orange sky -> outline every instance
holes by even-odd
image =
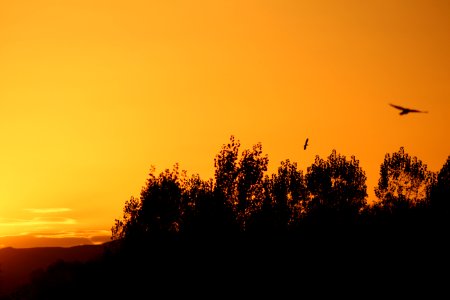
[[[446,0],[327,1],[275,0],[245,1],[220,0],[214,1],[19,0],[0,2],[0,246],[66,245],[107,240],[115,218],[121,218],[124,203],[131,195],[138,196],[152,164],[159,172],[177,162],[191,174],[198,173],[205,179],[213,176],[214,157],[233,133],[245,149],[260,141],[269,157],[271,173],[287,158],[297,161],[303,171],[312,163],[316,154],[326,158],[333,149],[347,156],[356,155],[367,175],[369,198],[374,199],[373,191],[385,153],[397,151],[402,145],[409,154],[419,157],[433,171],[439,171],[450,152],[450,2]],[[425,110],[430,113],[401,116],[388,102]],[[301,149],[307,136],[310,141],[308,151]]]

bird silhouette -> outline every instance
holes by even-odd
[[[393,107],[397,109],[401,110],[400,115],[406,115],[406,114],[415,112],[420,113],[426,113],[429,111],[422,111],[414,109],[411,109],[396,105],[392,104],[389,104]]]
[[[308,145],[308,140],[309,140],[307,137],[304,145],[304,149],[305,151]]]

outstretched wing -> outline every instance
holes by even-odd
[[[415,109],[406,108],[398,105],[391,104],[389,104],[393,107],[402,111],[400,114],[402,115],[413,112],[422,113],[426,113],[429,111],[423,111]]]
[[[310,139],[307,138],[304,145],[304,150],[305,150],[308,144],[308,140]]]
[[[409,109],[409,112],[413,112],[424,113],[428,113],[428,111],[424,111],[413,109]]]
[[[397,105],[391,104],[390,103],[391,106],[397,109],[402,110],[406,110],[411,111],[408,109]]]

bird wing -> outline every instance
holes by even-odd
[[[423,111],[415,109],[411,109],[396,105],[392,104],[389,104],[393,107],[397,109],[402,110],[401,115],[406,114],[412,112],[422,113],[426,113],[429,111]]]
[[[408,109],[397,105],[391,104],[390,104],[391,106],[397,109],[402,110],[410,110]]]
[[[409,112],[414,112],[423,113],[427,113],[427,111],[423,111],[414,109],[410,109]]]

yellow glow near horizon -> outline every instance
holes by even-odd
[[[0,2],[0,219],[35,220],[37,211],[25,210],[65,208],[69,211],[56,211],[52,216],[74,220],[73,224],[65,224],[67,232],[107,231],[121,215],[124,202],[132,195],[138,195],[152,164],[162,171],[177,162],[190,173],[198,173],[205,179],[213,176],[213,158],[233,133],[245,149],[260,141],[270,160],[270,172],[274,172],[282,159],[289,158],[305,171],[317,155],[327,157],[333,149],[347,156],[355,155],[368,176],[369,199],[374,199],[373,191],[385,153],[391,153],[403,146],[408,153],[421,159],[433,171],[439,171],[449,154],[450,72],[450,3],[444,0],[411,0],[364,2],[354,0],[336,1],[330,0],[310,1],[278,0],[220,1],[194,0],[186,1],[21,0]],[[428,110],[428,114],[401,116],[387,103]],[[20,234],[26,230],[0,225],[0,236]],[[308,150],[304,152],[302,146],[306,137],[310,140]],[[51,234],[55,226],[47,223],[45,233]]]

